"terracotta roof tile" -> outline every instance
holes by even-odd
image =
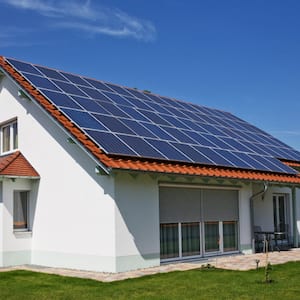
[[[17,151],[10,154],[2,156],[0,156],[0,176],[12,176],[31,177],[39,177],[38,173],[26,159],[22,154],[21,152]]]
[[[246,180],[259,180],[300,184],[300,175],[279,174],[268,172],[263,172],[251,170],[244,170],[192,164],[154,161],[150,160],[144,160],[136,158],[127,158],[107,155],[91,140],[71,121],[67,118],[51,103],[42,95],[13,68],[8,64],[4,58],[0,56],[0,65],[20,86],[26,90],[28,94],[32,96],[50,115],[73,135],[89,152],[105,166],[109,169],[117,169],[141,171],[154,172],[173,174],[188,175],[212,177],[241,179]],[[300,166],[300,163],[288,162],[284,162],[290,166]]]

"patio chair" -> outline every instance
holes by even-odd
[[[291,245],[289,235],[289,225],[287,224],[279,224],[279,225],[275,227],[274,233],[275,239],[276,248],[280,251],[281,250],[287,250],[291,248]]]
[[[265,237],[263,233],[262,232],[261,226],[254,226],[254,230],[255,246],[255,252],[264,252],[265,250]]]

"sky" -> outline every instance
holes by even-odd
[[[194,0],[184,1],[174,0],[108,0],[89,1],[79,0],[60,1],[50,0],[0,0],[0,55],[14,58],[126,86],[132,87],[214,108],[228,111],[268,132],[294,148],[300,149],[300,0]]]

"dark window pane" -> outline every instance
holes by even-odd
[[[13,214],[13,225],[14,229],[27,229],[28,227],[28,192],[14,192]]]
[[[169,224],[160,224],[160,258],[163,259],[174,258],[179,257],[179,241],[178,228],[178,224],[176,223],[173,223]]]

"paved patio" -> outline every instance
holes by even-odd
[[[174,271],[182,271],[200,268],[200,267],[209,264],[218,268],[236,270],[244,270],[255,269],[257,264],[256,262],[259,261],[259,267],[265,266],[266,262],[266,253],[256,253],[258,254],[241,255],[243,254],[214,257],[207,259],[183,262],[164,264],[158,267],[154,267],[145,269],[114,274],[115,273],[106,273],[87,271],[83,271],[67,269],[46,267],[30,265],[16,266],[14,267],[0,268],[0,272],[15,270],[26,270],[51,274],[55,274],[65,276],[84,278],[87,278],[100,281],[107,282],[122,280],[129,278],[133,278],[160,273],[164,273]],[[272,265],[284,263],[290,261],[300,261],[300,248],[287,251],[275,252],[268,253],[268,260]]]

